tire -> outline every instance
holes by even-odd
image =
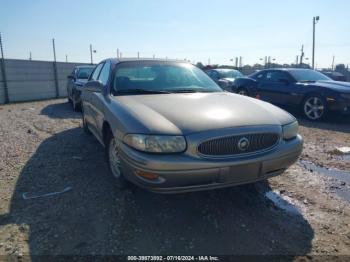
[[[301,109],[303,113],[303,114],[308,120],[315,121],[321,120],[325,118],[327,114],[327,105],[325,100],[322,96],[315,94],[311,94],[313,95],[308,95],[303,101]]]
[[[247,89],[243,87],[244,88],[238,88],[237,90],[237,94],[239,94],[245,96],[249,96],[249,93]]]
[[[82,123],[83,129],[86,134],[91,135],[91,131],[90,131],[86,122],[83,108],[82,106]]]
[[[75,101],[77,100],[76,95],[77,94],[73,93],[73,97],[72,104],[73,110],[74,112],[78,112],[81,111],[81,105]]]
[[[109,131],[106,138],[105,143],[106,143],[105,148],[105,153],[108,166],[110,172],[116,182],[116,186],[120,189],[124,189],[128,187],[129,187],[129,183],[124,177],[122,171],[122,165],[120,161],[119,151],[119,147],[118,143],[111,132]]]
[[[72,104],[72,99],[70,97],[68,89],[67,90],[67,99],[69,104]]]

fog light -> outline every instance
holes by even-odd
[[[139,170],[135,172],[136,175],[145,179],[152,180],[156,180],[160,177],[157,175],[152,173],[141,171],[139,171]]]

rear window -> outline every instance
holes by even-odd
[[[80,68],[78,71],[77,78],[80,79],[88,79],[94,68]]]

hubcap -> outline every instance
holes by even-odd
[[[304,111],[306,116],[311,119],[314,120],[318,119],[322,117],[324,113],[324,106],[323,102],[320,98],[316,97],[309,97],[311,98],[307,99],[304,105]]]
[[[110,142],[109,149],[109,162],[111,170],[113,174],[116,178],[119,178],[121,175],[121,165],[120,161],[118,145],[115,139],[113,137]]]

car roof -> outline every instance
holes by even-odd
[[[214,69],[210,69],[212,70],[224,72],[231,71],[239,71],[235,69],[225,68],[216,68]]]
[[[76,66],[74,67],[78,69],[85,68],[93,68],[96,66],[94,65],[78,65],[80,66]]]
[[[117,64],[123,62],[160,62],[164,63],[169,62],[182,63],[186,63],[190,64],[190,62],[184,60],[170,59],[164,59],[142,58],[108,58],[103,60],[99,63],[106,61],[109,61],[114,64]]]
[[[299,71],[304,70],[311,70],[313,69],[305,68],[271,68],[267,69],[264,69],[260,71],[275,70],[284,71],[299,70],[297,71],[301,70]]]

